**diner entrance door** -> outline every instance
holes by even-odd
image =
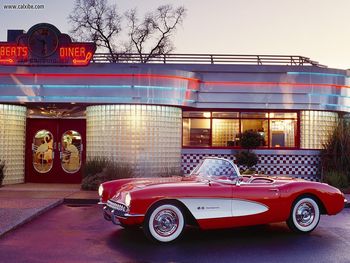
[[[82,165],[85,160],[85,140],[86,123],[84,119],[31,119],[27,119],[26,144],[26,182],[45,183],[80,183],[82,174]]]

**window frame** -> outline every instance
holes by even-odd
[[[181,138],[182,144],[182,148],[187,149],[242,149],[242,147],[238,146],[212,146],[213,138],[213,119],[234,119],[239,120],[239,133],[242,133],[242,120],[256,119],[257,120],[266,120],[268,123],[268,130],[267,139],[268,137],[267,145],[256,148],[259,149],[263,149],[286,150],[291,150],[300,149],[300,110],[260,110],[238,109],[184,109],[183,112],[210,112],[211,115],[210,118],[201,117],[203,118],[195,117],[195,119],[210,119],[210,131],[209,146],[184,146],[183,135],[183,123],[182,121]],[[296,133],[294,136],[294,147],[274,147],[270,146],[271,141],[270,120],[293,120],[296,126]],[[296,113],[296,118],[271,118],[269,113],[277,113],[275,112],[284,113]],[[238,117],[213,117],[213,112],[238,112]],[[266,118],[242,117],[242,113],[261,113],[268,114]],[[183,117],[182,113],[182,119],[191,119],[191,117]]]

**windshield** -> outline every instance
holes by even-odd
[[[231,181],[238,177],[238,176],[237,172],[233,164],[227,160],[223,159],[215,158],[206,158],[195,168],[191,174],[211,180],[226,180]]]

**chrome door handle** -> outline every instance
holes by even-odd
[[[269,191],[278,192],[280,190],[278,189],[269,189]]]

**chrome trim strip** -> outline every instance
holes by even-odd
[[[141,217],[146,215],[143,214],[131,214],[127,213],[126,212],[125,217]]]

